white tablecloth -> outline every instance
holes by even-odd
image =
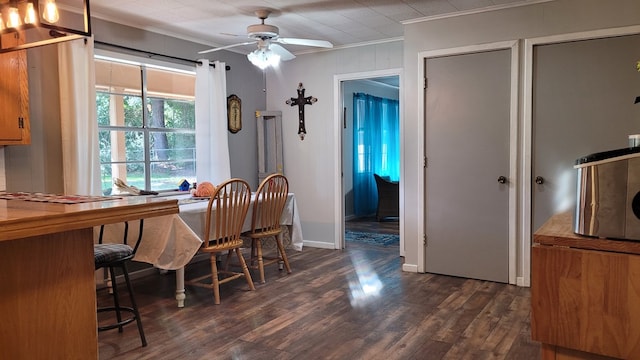
[[[185,203],[179,204],[180,214],[148,218],[144,220],[143,236],[134,260],[149,263],[160,269],[175,270],[183,268],[193,257],[197,252],[202,242],[201,235],[204,231],[207,204],[206,200],[192,201],[189,195],[168,196]],[[302,250],[303,241],[299,215],[294,193],[289,193],[281,219],[281,224],[289,226],[289,234],[292,248],[298,251]],[[120,223],[105,226],[103,241],[109,243],[122,242],[124,225]],[[129,227],[128,243],[133,247],[138,237],[139,221],[131,221]],[[252,197],[252,202],[243,226],[243,232],[250,230],[254,197]],[[96,242],[99,234],[99,227],[95,228],[95,233]]]
[[[184,268],[198,251],[202,242],[200,237],[204,230],[208,200],[193,201],[189,195],[168,196],[168,198],[178,198],[180,211],[179,215],[171,215],[144,219],[143,236],[133,260],[149,263],[160,269],[171,270],[176,270],[176,299],[179,307],[183,307],[186,297],[184,285]],[[287,226],[291,247],[298,251],[302,250],[303,241],[299,215],[294,194],[289,193],[281,219],[281,224]],[[105,225],[103,242],[108,243],[122,242],[124,231],[124,223]],[[139,235],[139,221],[133,221],[129,223],[128,242],[133,247]],[[243,232],[250,230],[254,197],[252,195],[252,201],[243,226]],[[96,227],[94,233],[96,243],[98,238],[100,227]]]

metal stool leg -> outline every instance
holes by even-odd
[[[134,296],[133,292],[125,262],[123,261],[122,266],[123,273],[128,290],[133,311],[136,321],[143,348],[147,345],[146,338],[144,334],[143,328],[140,315]]]
[[[112,290],[113,288],[113,306],[110,306],[98,308],[98,312],[109,312],[114,311],[116,314],[117,322],[115,323],[103,326],[98,326],[98,331],[103,331],[118,328],[119,332],[123,332],[123,326],[135,320],[136,321],[143,348],[147,343],[144,333],[141,318],[133,292],[127,268],[124,261],[117,263],[112,263],[109,267],[109,272],[114,280]],[[116,266],[120,267],[124,276],[132,307],[122,306],[120,302],[114,267]],[[122,320],[122,312],[127,312],[132,314],[132,316]]]
[[[119,296],[117,290],[117,285],[115,281],[116,277],[115,276],[115,270],[111,265],[108,269],[111,277],[113,279],[112,284],[111,293],[113,298],[114,306],[114,310],[116,313],[117,322],[118,326],[118,333],[123,331],[122,321],[121,308],[119,302]]]

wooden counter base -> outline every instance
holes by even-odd
[[[78,359],[85,360],[98,358],[95,271],[93,249],[93,226],[178,213],[177,201],[140,197],[127,198],[78,204],[54,204],[15,200],[0,200],[0,359]]]
[[[616,358],[609,357],[565,348],[564,347],[542,344],[541,349],[541,360],[615,360]]]
[[[532,339],[543,343],[542,359],[640,359],[640,255],[637,255],[636,242],[595,239],[576,235],[571,232],[570,215],[550,220],[534,237],[535,244],[532,249],[531,322]],[[568,222],[561,232],[557,230],[558,219]],[[555,225],[555,231],[550,232],[548,225]],[[595,250],[594,245],[600,249]]]
[[[532,338],[537,341],[592,353],[627,359],[640,358],[640,275],[640,256],[597,251],[536,245],[532,250],[532,294]]]
[[[95,305],[96,301],[93,256],[92,228],[89,228],[10,241],[0,242],[0,283],[2,287],[2,296],[0,296],[0,319],[11,326],[0,326],[0,359],[42,359],[53,358],[55,354],[64,354],[65,359],[97,359],[97,335]]]

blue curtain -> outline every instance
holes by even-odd
[[[387,99],[361,93],[354,93],[353,101],[354,137],[353,142],[354,166],[353,173],[354,207],[355,215],[360,216],[375,213],[377,206],[377,191],[373,173],[394,181],[399,181],[400,151],[399,118],[399,105],[398,100]]]

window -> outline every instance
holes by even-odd
[[[176,189],[181,179],[194,180],[196,175],[195,126],[195,74],[190,72],[116,60],[108,58],[96,57],[95,65],[96,81],[96,105],[99,133],[99,142],[102,190],[104,194],[111,194],[114,179],[119,178],[128,184],[142,189],[158,191]]]
[[[353,197],[354,201],[354,214],[359,216],[374,213],[377,207],[377,188],[373,173],[396,182],[399,178],[400,152],[399,119],[399,104],[398,100],[383,98],[361,93],[354,93],[353,99],[354,139]]]
[[[400,149],[399,124],[399,104],[398,100],[384,98],[362,93],[354,93],[353,101],[354,117],[354,173],[361,174],[371,178],[374,173],[384,177],[388,177],[395,182],[399,179]]]

